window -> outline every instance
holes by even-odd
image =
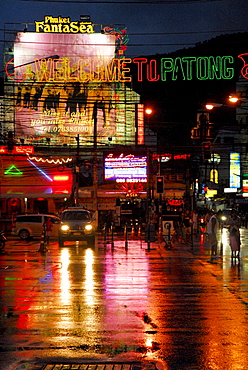
[[[28,216],[23,216],[17,217],[17,218],[16,222],[29,223],[41,223],[42,221],[42,216],[37,216],[32,215]]]
[[[63,220],[90,220],[90,216],[89,216],[88,212],[84,212],[76,211],[74,212],[65,212],[63,215]]]

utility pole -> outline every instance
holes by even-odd
[[[79,157],[79,148],[80,150],[79,143],[79,133],[76,138],[77,144],[77,152],[76,157],[75,170],[75,178],[76,182],[75,187],[75,204],[78,208],[79,204],[79,193],[78,195],[79,189],[79,178],[80,174]]]
[[[97,103],[94,104],[93,117],[94,126],[93,133],[93,209],[96,222],[96,227],[98,227],[98,198],[97,200],[98,193],[98,177],[97,158]]]

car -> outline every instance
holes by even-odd
[[[19,236],[23,240],[27,240],[34,237],[41,237],[43,230],[43,225],[46,219],[50,218],[53,224],[53,225],[50,237],[58,237],[58,231],[60,223],[60,218],[54,215],[48,214],[23,214],[16,216],[13,222],[13,227],[11,233],[14,236]]]
[[[89,244],[93,246],[95,245],[95,232],[96,228],[95,227],[94,220],[90,211],[80,207],[72,207],[64,210],[61,214],[61,222],[58,233],[59,242],[59,246],[63,247],[65,241],[85,241]]]
[[[229,208],[228,209],[224,209],[218,213],[218,219],[221,226],[222,224],[225,228],[227,225],[227,221],[229,217],[230,217],[233,210],[234,209]]]

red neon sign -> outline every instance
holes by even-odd
[[[246,79],[248,79],[248,53],[246,53],[238,55],[239,58],[243,60],[242,61],[244,62],[244,65],[241,70],[241,75]]]
[[[138,145],[143,145],[144,143],[144,105],[142,104],[138,104],[137,111],[137,141]]]
[[[180,199],[168,199],[167,202],[170,206],[182,206],[180,205],[184,204],[184,200]]]
[[[14,146],[13,153],[16,154],[33,154],[34,152],[34,147],[32,146]]]
[[[2,154],[7,153],[7,147],[5,146],[0,146],[0,153]]]
[[[119,188],[122,190],[128,195],[130,196],[134,196],[138,194],[143,191],[144,191],[144,186],[140,183],[125,183]]]

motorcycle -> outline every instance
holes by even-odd
[[[0,250],[3,250],[5,248],[5,244],[7,240],[6,236],[4,235],[4,231],[2,231],[4,230],[0,231]]]

